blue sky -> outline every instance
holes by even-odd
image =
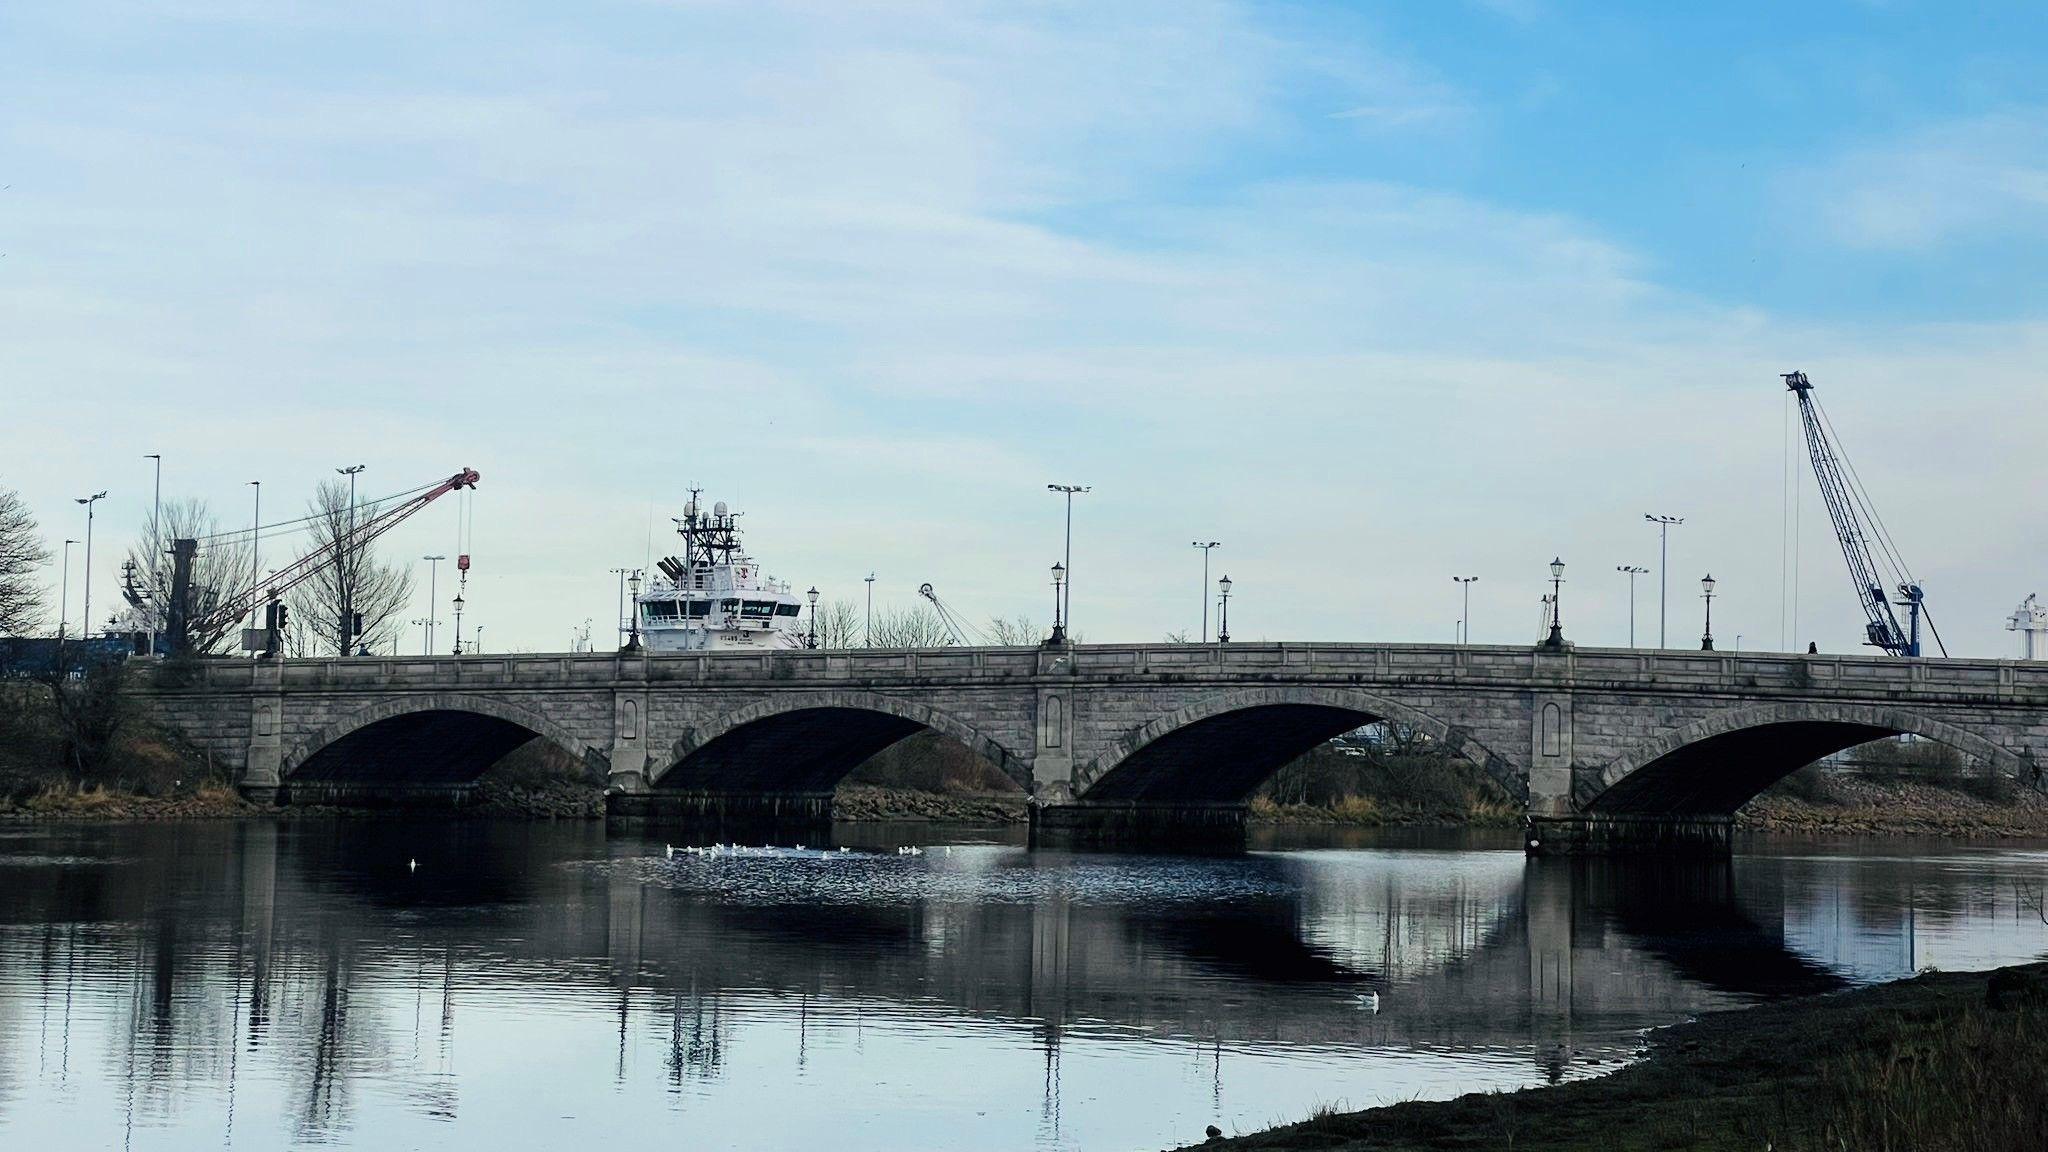
[[[1146,640],[1198,625],[1199,536],[1237,583],[1232,629],[1240,638],[1448,640],[1458,611],[1451,573],[1475,573],[1473,639],[1533,640],[1545,561],[1567,559],[1566,629],[1585,644],[1626,639],[1626,588],[1614,565],[1657,563],[1644,511],[1687,515],[1672,550],[1672,637],[1697,635],[1697,576],[1714,571],[1722,641],[1854,650],[1859,618],[1805,473],[1798,630],[1789,625],[1782,370],[1808,371],[1959,652],[2010,653],[2002,617],[2048,577],[2045,351],[2048,347],[2048,10],[2032,5],[1285,4],[632,3],[561,5],[75,1],[0,8],[0,481],[30,498],[53,538],[78,534],[71,497],[107,487],[102,540],[124,540],[147,515],[148,451],[166,453],[166,492],[204,496],[237,521],[252,478],[283,508],[337,464],[367,462],[373,492],[478,467],[473,614],[492,647],[560,648],[581,619],[609,620],[614,566],[641,563],[691,480],[749,510],[756,553],[796,584],[855,599],[872,569],[882,603],[908,604],[926,579],[968,613],[1043,616],[1060,524],[1047,481],[1092,483],[1076,520],[1076,617],[1088,640]],[[394,556],[450,550],[454,513],[438,507],[390,537]]]

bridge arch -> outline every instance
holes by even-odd
[[[434,693],[395,697],[365,707],[313,732],[288,750],[280,760],[280,775],[286,786],[320,784],[436,789],[468,784],[512,750],[539,736],[582,762],[597,751],[587,741],[538,713],[494,697],[459,693]]]
[[[1822,757],[1874,740],[1910,734],[1941,743],[2022,780],[2030,778],[2034,769],[2024,757],[1966,728],[1909,710],[1887,705],[1798,701],[1729,709],[1648,740],[1603,767],[1596,779],[1579,785],[1578,808],[1584,812],[1641,815],[1730,814],[1782,777]]]
[[[1028,764],[997,741],[948,713],[910,700],[868,692],[848,690],[777,694],[685,730],[662,762],[650,766],[647,779],[653,789],[731,792],[828,792],[852,770],[877,753],[922,730],[932,730],[963,744],[1027,791],[1032,787]]]
[[[1358,689],[1316,686],[1268,686],[1221,693],[1190,704],[1131,731],[1074,772],[1073,792],[1081,800],[1214,804],[1238,804],[1282,766],[1337,735],[1380,720],[1397,722],[1418,728],[1451,753],[1478,766],[1517,799],[1527,799],[1527,783],[1513,763],[1484,746],[1469,730],[1451,725],[1394,700]]]

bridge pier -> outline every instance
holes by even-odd
[[[1661,855],[1726,856],[1732,852],[1733,815],[1642,815],[1597,813],[1529,816],[1524,844],[1529,855],[1542,856],[1657,854]]]
[[[1242,804],[1081,803],[1031,805],[1029,841],[1032,848],[1071,849],[1142,849],[1203,852],[1238,851],[1245,849],[1248,809]]]

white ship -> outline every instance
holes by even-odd
[[[647,649],[654,652],[797,649],[808,646],[800,617],[804,602],[785,583],[766,576],[760,564],[744,552],[735,514],[721,500],[704,512],[699,501],[700,490],[693,489],[683,517],[674,520],[686,546],[682,557],[668,556],[656,564],[660,571],[635,598],[638,626]]]

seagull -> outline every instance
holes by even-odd
[[[671,844],[665,844],[665,850],[666,858],[673,859],[675,852],[674,846]]]
[[[416,871],[418,866],[416,858],[409,859],[408,865],[409,871]]]

